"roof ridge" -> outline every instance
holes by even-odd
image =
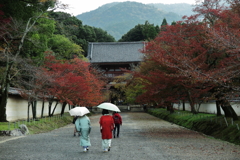
[[[90,44],[100,44],[98,45],[105,44],[109,44],[107,45],[112,44],[134,44],[143,43],[146,41],[136,41],[132,42],[87,42]]]

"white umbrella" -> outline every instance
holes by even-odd
[[[72,109],[69,111],[69,112],[71,116],[82,116],[91,112],[85,107],[76,107]]]
[[[105,102],[97,106],[99,108],[108,110],[112,111],[121,112],[117,106],[113,104],[108,102]]]

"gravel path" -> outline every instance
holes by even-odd
[[[226,160],[240,160],[240,147],[226,142],[210,138],[201,134],[170,123],[154,117],[146,113],[134,113],[121,113],[123,120],[123,126],[121,127],[120,138],[116,138],[112,140],[112,146],[111,151],[107,153],[103,153],[101,147],[101,139],[98,122],[101,115],[95,115],[90,117],[92,124],[92,131],[90,135],[92,145],[87,153],[82,152],[82,149],[79,145],[79,137],[73,137],[73,126],[72,124],[56,130],[46,133],[25,136],[23,137],[10,137],[0,138],[0,160],[11,160],[15,159],[22,160],[84,160],[88,159],[91,160],[148,160]]]

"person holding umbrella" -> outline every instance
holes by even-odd
[[[121,112],[118,107],[114,104],[108,102],[104,102],[97,106],[99,108],[103,109],[102,111],[102,115],[99,122],[100,124],[100,129],[102,136],[102,149],[106,152],[110,151],[111,145],[112,136],[112,132],[114,128],[114,123],[113,119],[111,115],[109,115],[109,111],[112,111]]]
[[[109,111],[105,109],[102,110],[102,115],[99,122],[100,124],[100,129],[102,137],[102,148],[104,152],[106,152],[110,151],[111,146],[112,132],[114,128],[114,123],[113,119],[111,115],[109,115]]]
[[[88,109],[85,107],[76,107],[72,109],[69,112],[71,116],[80,116],[76,119],[75,124],[76,129],[80,134],[80,146],[84,147],[83,148],[83,151],[86,152],[89,150],[89,146],[91,146],[90,139],[89,135],[91,131],[91,124],[90,119],[85,115],[88,113],[90,113]]]

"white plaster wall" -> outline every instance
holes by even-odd
[[[20,97],[9,97],[8,100],[6,109],[7,119],[9,121],[14,121],[22,119],[27,119],[28,102]],[[199,112],[211,113],[216,114],[216,103],[214,102],[210,102],[206,103],[202,103],[200,107]],[[231,102],[231,104],[237,115],[240,116],[240,102],[236,103],[237,102]],[[38,101],[37,104],[37,117],[40,117],[41,115],[42,105],[42,101]],[[54,113],[55,115],[61,113],[61,103],[59,103]],[[48,102],[45,102],[44,112],[44,116],[48,116]],[[174,104],[174,108],[177,109],[182,110],[182,104],[178,105],[179,104]],[[189,103],[185,103],[185,108],[187,111],[191,111]],[[32,117],[32,111],[30,106],[29,115],[31,119]],[[56,103],[55,102],[52,104],[51,111],[51,113],[54,108]],[[65,108],[65,112],[67,112],[69,111],[69,107],[68,106]],[[223,110],[221,110],[222,112],[222,114],[224,114]]]
[[[216,108],[216,103],[214,102],[210,102],[206,103],[202,103],[200,107],[199,112],[211,113],[215,114],[217,113]],[[234,110],[239,117],[240,115],[240,102],[231,102],[231,104]],[[179,106],[179,104],[174,104],[174,108],[177,109],[182,110],[182,106],[183,108],[182,102]],[[191,110],[190,105],[189,103],[185,103],[185,110],[189,111]],[[221,112],[224,116],[224,113],[222,109],[221,108]]]
[[[13,97],[9,97],[8,100],[6,110],[7,120],[10,121],[14,121],[22,119],[27,119],[28,113],[28,104],[27,100],[25,100],[19,97],[15,98],[17,97],[11,98]],[[37,104],[37,112],[36,110],[37,117],[39,117],[41,116],[42,108],[42,101],[38,101]],[[60,103],[59,103],[54,113],[55,115],[61,113],[62,104]],[[49,110],[48,106],[48,102],[45,102],[44,111],[44,116],[48,116],[48,112]],[[29,112],[29,117],[32,118],[32,109],[30,105]],[[51,111],[51,113],[54,108],[56,103],[55,102],[52,104]],[[69,110],[69,108],[67,106],[65,109],[65,112],[68,112]]]

